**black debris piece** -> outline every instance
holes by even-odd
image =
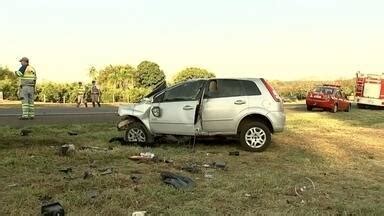
[[[214,162],[213,165],[217,168],[221,168],[222,169],[226,168],[226,163],[222,161],[217,161],[219,162]]]
[[[77,132],[69,131],[68,134],[70,136],[76,136],[79,134]]]
[[[67,167],[69,168],[60,169],[59,171],[67,174],[71,173],[73,171],[71,167]]]
[[[130,177],[133,182],[137,184],[138,182],[139,184],[139,182],[142,178],[142,176],[141,175],[133,174],[135,175],[131,175]]]
[[[59,202],[53,202],[55,203],[46,204],[41,207],[41,215],[44,216],[64,216],[65,214],[64,208],[62,206]]]
[[[239,151],[235,151],[233,152],[229,152],[229,155],[232,156],[239,156],[240,154],[240,152]]]
[[[20,135],[23,136],[28,136],[31,132],[32,134],[32,131],[28,129],[23,129],[20,131]]]
[[[191,189],[195,187],[196,185],[194,181],[190,178],[185,176],[175,174],[170,172],[164,171],[165,172],[161,172],[161,178],[164,183],[168,185],[172,186],[177,189]]]

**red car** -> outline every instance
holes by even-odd
[[[351,108],[351,104],[348,100],[344,93],[342,91],[339,85],[331,85],[323,84],[325,85],[315,87],[314,89],[309,92],[306,98],[306,100],[307,110],[310,111],[314,108],[321,108],[325,110],[330,110],[331,112],[344,111],[349,112]]]

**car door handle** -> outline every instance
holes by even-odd
[[[246,103],[244,100],[237,100],[233,103],[237,105],[242,105]]]
[[[183,107],[183,110],[191,110],[194,108],[192,106],[188,105],[187,105]]]

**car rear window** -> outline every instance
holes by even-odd
[[[255,95],[261,95],[261,93],[259,89],[256,84],[252,81],[244,80],[245,81],[241,81],[246,93],[246,95],[250,96]]]
[[[317,93],[321,93],[329,95],[334,93],[335,89],[334,88],[326,87],[317,87],[312,90],[312,91]]]

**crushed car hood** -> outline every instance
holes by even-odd
[[[127,115],[139,117],[139,118],[146,114],[151,106],[151,104],[145,103],[144,102],[142,103],[126,105],[120,105],[118,111],[119,116],[127,116]]]

